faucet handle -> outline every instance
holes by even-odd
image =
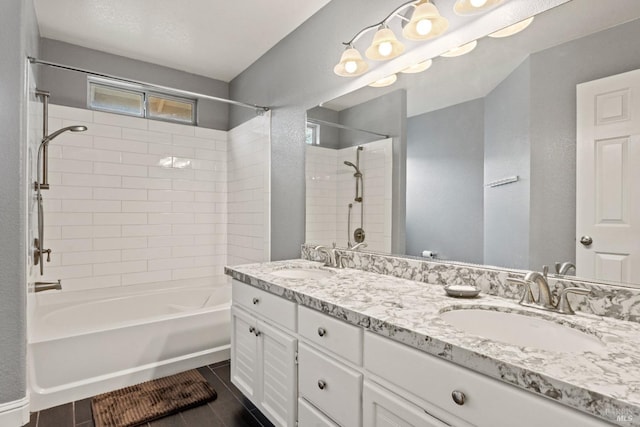
[[[570,287],[562,290],[560,296],[557,306],[558,312],[565,314],[575,314],[575,312],[572,308],[569,301],[568,296],[569,294],[590,295],[591,291],[587,289],[576,287]]]
[[[523,285],[525,289],[519,302],[521,304],[535,304],[535,299],[533,293],[531,289],[531,281],[514,278],[507,278],[508,282],[516,284]]]
[[[547,265],[543,265],[543,275],[545,279],[547,279],[549,268],[549,266]]]

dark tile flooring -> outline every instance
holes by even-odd
[[[208,381],[217,393],[217,399],[212,402],[148,423],[146,427],[198,427],[202,426],[231,427],[274,427],[255,406],[243,396],[241,392],[230,382],[230,367],[229,360],[197,369]],[[62,405],[31,414],[31,419],[26,427],[93,427],[90,398]]]

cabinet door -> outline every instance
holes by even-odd
[[[262,364],[259,373],[261,393],[258,406],[266,417],[277,426],[295,426],[297,417],[297,371],[295,361],[295,355],[297,348],[297,340],[273,327],[258,320],[257,327],[259,338],[259,354],[261,354]]]
[[[232,306],[231,315],[231,324],[232,328],[231,335],[231,382],[250,400],[256,404],[259,393],[258,372],[259,368],[258,357],[258,338],[255,333],[256,327],[256,321],[252,316]]]
[[[365,380],[364,384],[363,403],[363,425],[370,427],[446,427],[450,424],[446,424],[428,414],[424,411],[393,393]]]

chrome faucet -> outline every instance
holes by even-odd
[[[40,292],[48,290],[62,290],[61,281],[60,279],[56,282],[35,282],[34,285],[34,292]]]
[[[571,287],[563,289],[557,299],[552,294],[547,280],[548,266],[543,266],[543,273],[531,271],[526,274],[523,279],[509,278],[507,280],[512,283],[523,285],[524,291],[519,303],[521,305],[553,311],[565,314],[576,314],[569,303],[568,295],[571,294],[589,295],[591,292],[587,289],[576,287]],[[537,300],[534,296],[531,287],[532,283],[538,286],[538,295]]]
[[[335,267],[338,265],[337,258],[337,253],[335,247],[331,249],[327,248],[327,246],[319,245],[314,248],[314,250],[323,254],[324,254],[324,258],[325,266],[331,267]]]
[[[555,269],[557,274],[562,275],[566,275],[570,269],[574,269],[574,273],[576,271],[576,267],[573,263],[569,262],[565,262],[561,263],[556,261],[555,265]]]
[[[369,245],[365,242],[360,242],[362,243],[358,243],[349,248],[349,249],[353,251],[357,251],[361,248],[365,248]]]

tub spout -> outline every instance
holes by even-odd
[[[61,281],[60,279],[56,282],[35,282],[34,286],[34,290],[35,292],[39,292],[49,290],[62,290]]]

